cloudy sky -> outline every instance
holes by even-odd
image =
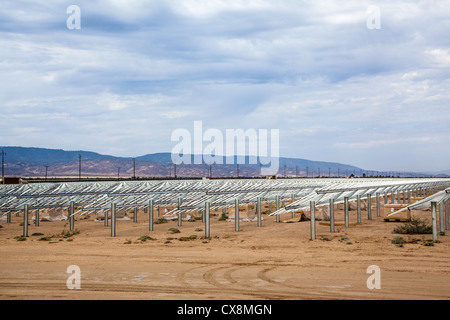
[[[349,163],[369,170],[389,171],[394,170],[437,171],[450,169],[450,1],[407,1],[321,0],[317,1],[267,0],[61,1],[51,0],[33,1],[3,0],[0,9],[0,106],[1,110],[0,145],[55,148],[69,150],[85,150],[120,156],[136,156],[158,152],[169,152],[176,145],[171,140],[172,131],[181,128],[193,131],[194,120],[203,121],[203,129],[280,129],[280,156]],[[67,7],[77,5],[81,10],[81,29],[67,29]],[[375,21],[368,7],[376,5],[380,10],[381,29],[369,29],[367,23]]]

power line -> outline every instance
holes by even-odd
[[[81,180],[81,162],[82,156],[83,155],[79,154],[79,180]]]
[[[5,154],[4,150],[2,150],[2,184],[5,184],[5,178],[4,180],[5,173],[4,175],[5,169],[5,160],[6,152]]]

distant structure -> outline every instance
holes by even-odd
[[[20,177],[4,177],[2,181],[2,184],[12,185],[23,184],[28,184],[28,182],[24,180]]]

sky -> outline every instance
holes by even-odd
[[[279,130],[279,156],[351,164],[368,170],[389,171],[442,171],[450,168],[450,1],[409,1],[321,0],[317,1],[257,0],[71,1],[52,0],[32,1],[3,0],[0,9],[0,145],[92,151],[117,156],[138,156],[151,153],[170,152],[175,145],[170,136],[177,128],[194,132],[194,121],[202,121],[204,130],[251,129]],[[80,7],[80,29],[68,29],[67,20],[73,21],[72,11],[66,12],[70,4]],[[379,8],[379,16],[372,8]]]

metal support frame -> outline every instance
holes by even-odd
[[[296,202],[295,201],[295,194],[292,194],[291,199],[292,199],[292,203]],[[295,210],[293,210],[292,213],[292,218],[295,218]]]
[[[348,197],[344,197],[344,217],[345,227],[349,228],[349,199]]]
[[[432,203],[431,201],[431,206],[432,224],[432,237],[433,241],[437,241],[438,240],[437,229],[437,203],[433,201]]]
[[[23,227],[23,237],[28,237],[28,219],[29,211],[29,207],[27,204],[24,206],[24,210]]]
[[[70,231],[73,231],[74,229],[74,203],[72,200],[69,205],[69,213],[68,211],[69,217]]]
[[[257,225],[258,227],[262,227],[262,222],[261,205],[261,199],[259,196],[257,199],[257,209],[256,207],[257,215]]]
[[[315,201],[310,201],[310,228],[311,240],[315,240],[316,239],[316,235],[315,218]]]
[[[372,220],[372,206],[371,208],[372,204],[372,196],[373,195],[369,194],[367,196],[367,200],[368,216],[368,220]]]
[[[138,222],[137,215],[138,210],[137,207],[134,207],[133,216],[133,222],[136,223]]]
[[[361,215],[361,195],[357,195],[357,223],[361,224],[360,223],[362,222]]]
[[[205,203],[205,208],[204,212],[205,218],[205,236],[206,238],[210,238],[210,203],[211,202],[207,201]]]
[[[154,201],[155,200],[151,199],[148,204],[149,223],[149,231],[154,231]]]
[[[182,214],[179,210],[178,213],[178,226],[182,226]],[[180,198],[178,198],[178,209],[180,209],[182,203],[182,199]]]
[[[330,199],[329,202],[330,221],[330,232],[334,233],[335,231],[335,218],[334,203],[334,199]]]
[[[35,226],[38,227],[39,227],[40,223],[40,211],[41,210],[37,209],[35,211]]]
[[[117,204],[113,203],[111,205],[111,237],[116,237],[116,205]]]
[[[108,214],[108,210],[104,209],[104,226],[108,226],[108,219],[109,221]]]

